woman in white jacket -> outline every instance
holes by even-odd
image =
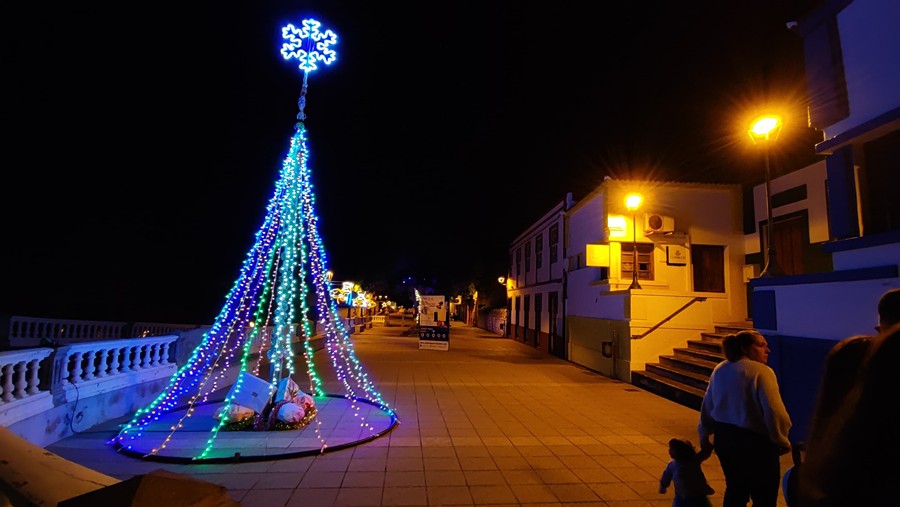
[[[757,331],[747,330],[725,337],[722,344],[727,359],[714,368],[702,403],[700,422],[698,429],[702,449],[714,448],[722,467],[726,483],[723,507],[744,506],[752,499],[754,507],[776,507],[778,498],[778,490],[781,477],[779,456],[790,451],[791,445],[788,437],[791,421],[781,397],[775,373],[766,363],[770,352],[766,339]],[[709,441],[714,435],[714,444]]]

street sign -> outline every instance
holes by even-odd
[[[419,307],[419,350],[448,350],[450,333],[449,322],[449,304],[445,296],[441,295],[420,296]]]

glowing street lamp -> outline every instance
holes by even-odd
[[[753,122],[748,132],[754,144],[760,145],[764,148],[765,168],[765,194],[767,217],[767,225],[765,259],[764,267],[759,276],[764,277],[777,276],[782,274],[779,267],[773,237],[774,222],[772,215],[771,186],[769,151],[771,143],[776,140],[783,124],[780,116],[774,115],[767,115],[758,118]]]
[[[626,207],[628,211],[632,212],[633,218],[633,252],[632,275],[632,282],[629,289],[642,289],[638,281],[638,257],[636,241],[637,217],[636,213],[642,204],[643,198],[640,194],[633,193],[628,195],[625,200]]]

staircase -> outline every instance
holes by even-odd
[[[672,355],[661,355],[658,363],[647,363],[644,371],[632,371],[632,384],[685,406],[699,410],[708,384],[709,377],[714,367],[724,359],[721,343],[724,336],[753,327],[751,323],[735,323],[737,324],[715,326],[715,332],[700,332],[700,340],[688,340],[686,348],[675,348]]]

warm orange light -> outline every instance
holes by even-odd
[[[780,116],[774,115],[768,115],[757,118],[753,123],[748,133],[754,142],[776,140],[783,124]]]
[[[607,227],[609,231],[609,238],[623,238],[626,236],[627,226],[626,218],[621,215],[608,215],[607,220]]]
[[[625,204],[628,211],[637,211],[640,207],[642,203],[643,199],[640,194],[633,193],[628,195],[625,200]]]

